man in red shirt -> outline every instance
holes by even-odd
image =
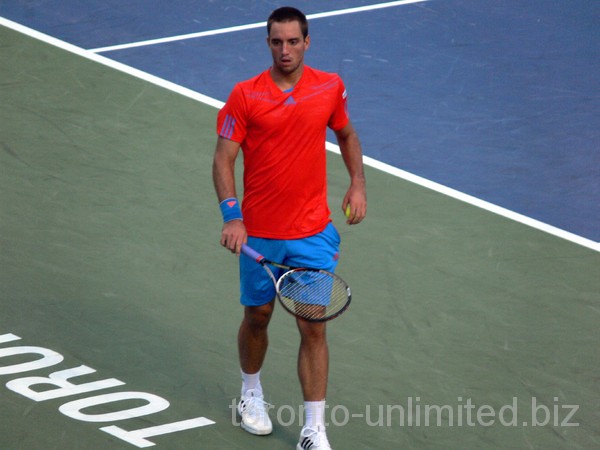
[[[344,211],[349,207],[348,225],[359,224],[366,215],[367,202],[360,141],[348,117],[345,86],[338,75],[316,70],[304,65],[304,54],[310,44],[306,16],[295,8],[285,7],[273,11],[267,23],[267,43],[272,53],[273,65],[262,73],[235,86],[217,121],[218,138],[214,157],[213,178],[224,221],[220,244],[239,255],[242,243],[247,243],[271,260],[278,260],[286,264],[317,267],[333,271],[337,263],[340,238],[331,221],[327,198],[325,141],[327,126],[334,131],[350,178],[350,184],[341,206]],[[272,429],[260,382],[260,372],[268,346],[267,328],[273,311],[275,294],[272,284],[260,266],[245,258],[240,258],[241,302],[244,306],[244,316],[237,336],[242,376],[241,400],[238,406],[242,428],[254,434],[269,434]],[[296,319],[301,338],[298,361],[298,372],[305,402],[306,419],[297,448],[330,449],[325,431],[324,416],[328,371],[328,352],[325,323],[315,323]],[[241,209],[236,194],[234,167],[240,148],[244,155],[244,197]]]

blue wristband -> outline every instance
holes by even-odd
[[[238,200],[235,198],[229,198],[222,201],[219,206],[222,214],[224,223],[234,220],[243,220],[241,209]]]

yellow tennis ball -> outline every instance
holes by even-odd
[[[350,204],[348,204],[345,210],[345,214],[347,218],[349,218],[351,213],[350,206]]]

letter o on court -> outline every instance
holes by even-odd
[[[40,355],[43,357],[33,361],[5,366],[0,366],[0,375],[12,374],[30,371],[55,365],[63,361],[64,357],[60,354],[52,350],[40,347],[26,346],[17,346],[17,347],[0,348],[0,358],[9,356],[29,354],[35,354]]]
[[[115,392],[117,393],[104,394],[73,401],[66,403],[59,407],[59,411],[63,414],[74,419],[86,422],[107,422],[116,421],[143,416],[159,412],[169,407],[169,402],[161,397],[153,394],[142,392]],[[143,400],[148,401],[146,405],[104,414],[85,414],[80,411],[90,407],[126,400]]]

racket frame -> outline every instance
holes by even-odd
[[[350,304],[352,297],[351,290],[347,283],[340,277],[334,273],[321,269],[302,267],[294,267],[274,262],[269,260],[246,244],[242,244],[241,252],[252,259],[257,263],[261,265],[273,282],[276,292],[276,296],[283,308],[289,313],[296,317],[309,322],[325,322],[333,319],[339,316],[346,311]],[[330,315],[322,317],[308,317],[298,314],[287,305],[283,300],[280,291],[280,281],[294,273],[300,271],[319,272],[325,274],[342,283],[346,290],[347,294],[347,302],[337,311]],[[271,270],[268,266],[269,265],[286,271],[277,279]]]

